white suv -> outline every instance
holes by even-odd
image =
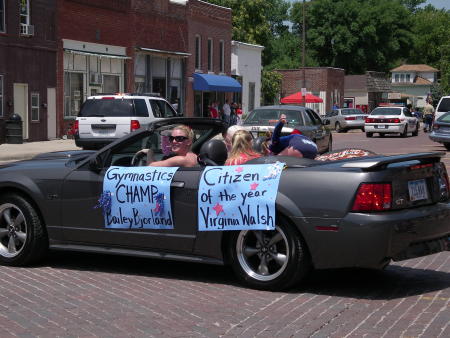
[[[450,96],[443,96],[438,103],[436,108],[434,121],[435,120],[436,121],[439,117],[445,113],[450,111]]]
[[[151,122],[158,119],[177,116],[175,109],[164,99],[158,96],[143,94],[120,94],[108,95],[101,95],[91,96],[84,102],[76,119],[74,127],[75,142],[77,146],[86,149],[97,149],[133,131],[146,126]]]
[[[365,122],[364,127],[367,137],[372,137],[374,133],[379,133],[380,137],[384,136],[388,133],[399,133],[403,137],[407,137],[407,133],[411,132],[413,136],[418,136],[420,126],[418,119],[412,115],[408,108],[401,107],[376,107],[366,119]]]

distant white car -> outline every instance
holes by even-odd
[[[418,119],[412,115],[408,108],[401,107],[376,107],[366,119],[365,122],[364,127],[367,137],[372,137],[374,133],[378,133],[382,138],[385,134],[392,133],[398,133],[403,137],[407,137],[408,133],[411,132],[413,136],[417,136],[419,132],[420,126]]]
[[[133,131],[143,127],[147,127],[150,122],[161,118],[176,117],[178,114],[172,106],[163,98],[159,96],[147,94],[129,94],[119,93],[117,94],[108,94],[92,96],[88,97],[81,107],[80,111],[75,122],[74,133],[76,146],[86,149],[98,149],[109,143],[128,134]]]

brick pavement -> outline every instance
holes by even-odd
[[[304,285],[288,292],[265,292],[245,288],[237,283],[229,269],[224,267],[123,257],[54,252],[42,265],[30,268],[0,267],[0,337],[60,336],[69,337],[161,337],[338,337],[448,337],[450,333],[449,321],[450,281],[450,254],[443,253],[393,264],[384,271],[372,271],[357,269],[331,270],[315,272]]]

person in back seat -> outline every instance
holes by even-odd
[[[232,140],[232,147],[225,165],[239,165],[243,164],[252,159],[256,158],[261,157],[261,154],[256,153],[253,149],[252,143],[253,137],[248,131],[244,130],[239,130],[234,133]]]

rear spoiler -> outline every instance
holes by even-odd
[[[417,153],[407,154],[388,156],[373,158],[361,158],[355,159],[350,162],[345,163],[340,167],[347,168],[357,168],[365,170],[370,170],[377,169],[384,166],[394,163],[404,162],[408,161],[419,160],[422,162],[439,162],[441,157],[445,156],[446,152],[425,152],[423,153]]]

